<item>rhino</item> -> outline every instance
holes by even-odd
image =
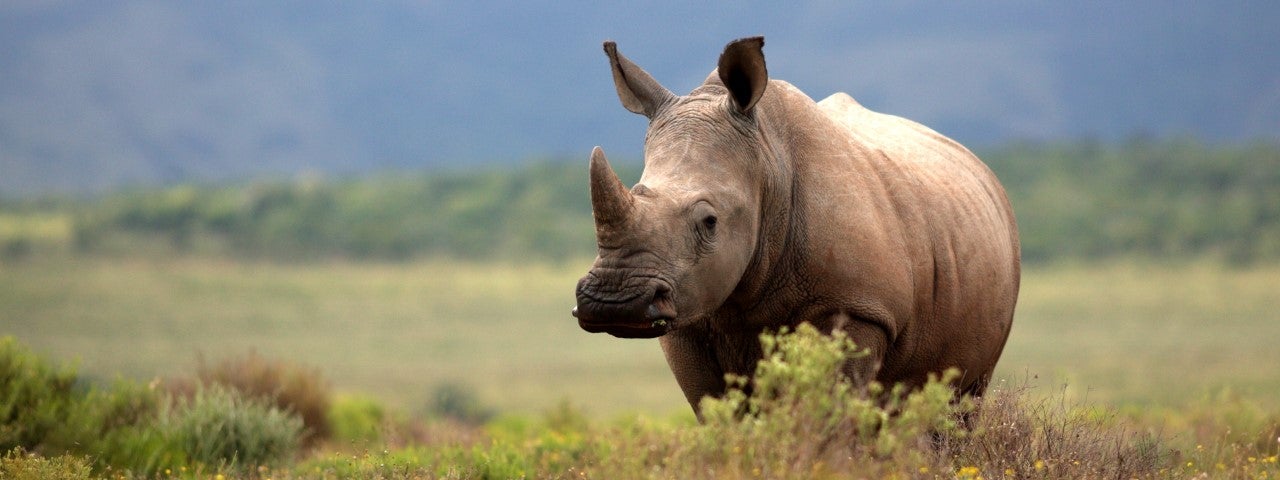
[[[761,36],[729,42],[704,84],[678,97],[618,51],[615,42],[604,43],[618,97],[625,109],[650,119],[644,145],[644,168],[638,183],[627,189],[597,145],[590,155],[590,194],[599,255],[577,285],[574,314],[582,330],[625,338],[658,338],[672,373],[696,415],[701,398],[726,393],[726,373],[750,377],[762,355],[759,334],[808,322],[823,332],[844,331],[868,356],[847,360],[842,372],[854,381],[920,387],[932,373],[955,367],[962,373],[953,386],[959,395],[982,395],[1011,330],[1020,281],[1020,244],[1015,218],[1004,189],[991,170],[964,146],[918,123],[865,108],[844,92],[816,102],[786,81],[768,78]]]

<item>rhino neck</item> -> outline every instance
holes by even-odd
[[[801,300],[803,293],[797,286],[795,274],[800,252],[805,251],[805,240],[801,226],[803,212],[799,200],[802,186],[797,184],[796,159],[788,140],[790,136],[788,118],[793,114],[788,108],[794,88],[784,82],[774,80],[756,108],[757,122],[762,148],[760,170],[765,178],[763,185],[759,222],[760,228],[753,258],[741,280],[728,300],[726,307],[737,311],[738,315],[749,314],[760,317],[766,322],[770,316],[775,321],[788,313],[792,306]]]

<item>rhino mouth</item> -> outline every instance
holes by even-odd
[[[579,292],[578,306],[572,309],[572,315],[577,318],[580,328],[590,333],[606,333],[619,338],[655,338],[664,335],[674,329],[677,315],[670,289],[661,283],[651,289],[651,295],[637,294],[620,301],[605,301],[595,298],[584,292]]]
[[[665,324],[644,325],[622,324],[586,324],[579,320],[579,326],[584,330],[590,333],[607,333],[617,338],[636,339],[659,338],[669,332],[671,328],[669,323]]]

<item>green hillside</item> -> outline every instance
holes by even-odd
[[[30,201],[0,205],[0,251],[10,258],[46,251],[65,251],[80,254],[115,254],[131,252],[228,255],[291,260],[330,258],[393,260],[420,257],[531,259],[553,260],[592,254],[594,250],[585,161],[538,163],[514,169],[438,173],[390,174],[347,180],[301,179],[294,181],[214,186],[194,185],[117,192],[88,200]],[[1280,260],[1280,147],[1268,144],[1221,146],[1176,139],[1132,141],[1114,146],[1090,142],[1013,145],[979,153],[1006,184],[1019,219],[1025,260],[1031,263],[1133,256],[1156,259],[1207,257],[1236,264]],[[639,168],[623,168],[623,177],[635,181]]]

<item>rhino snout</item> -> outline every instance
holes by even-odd
[[[676,312],[670,289],[664,281],[650,279],[639,285],[631,285],[625,289],[610,289],[600,282],[599,277],[589,274],[579,282],[577,290],[577,305],[571,311],[582,329],[594,333],[604,332],[621,338],[651,338],[660,336],[670,331],[676,318]]]

